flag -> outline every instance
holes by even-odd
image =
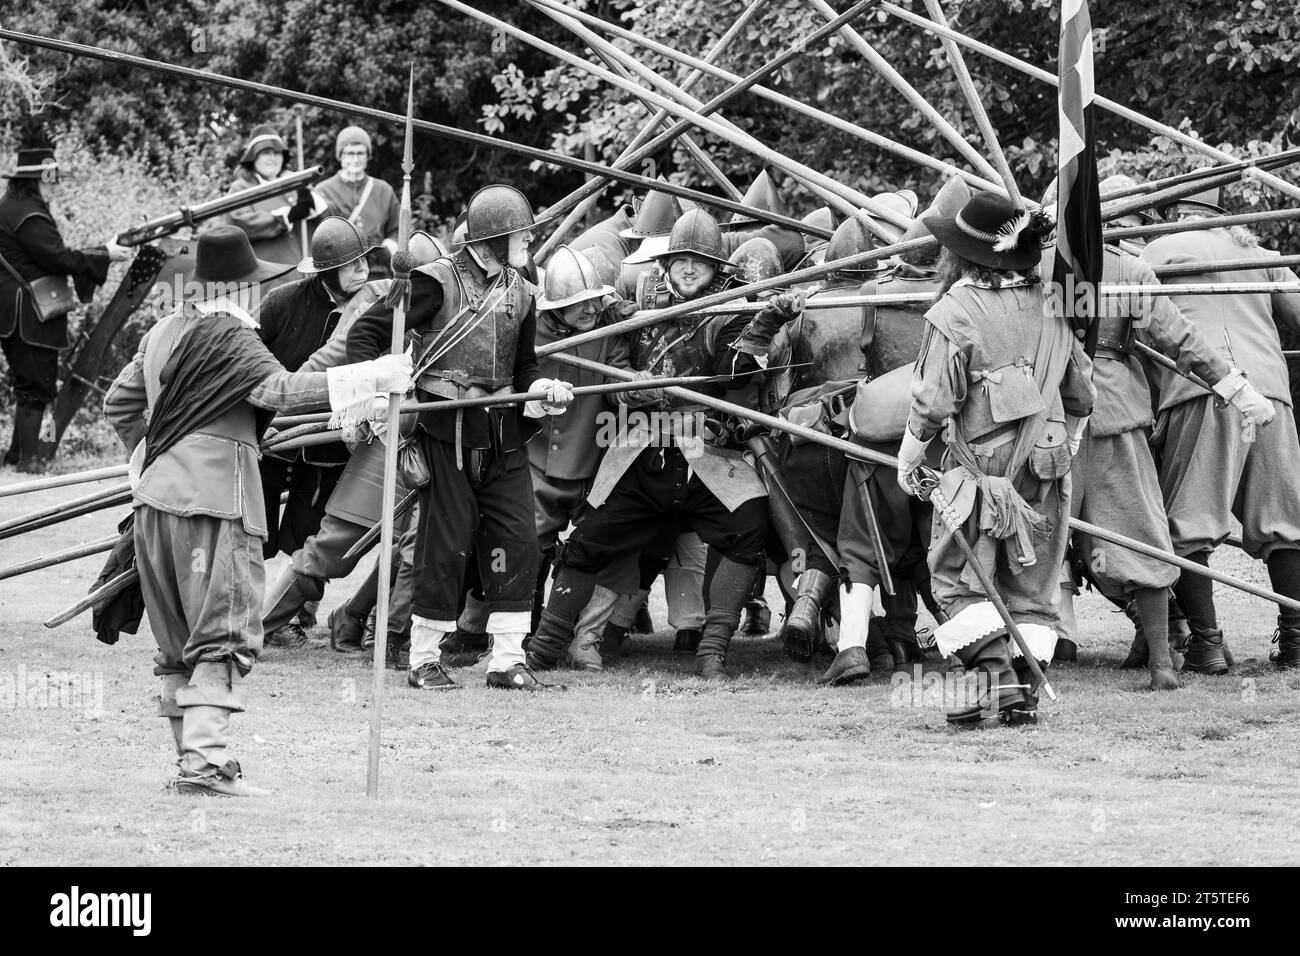
[[[1102,278],[1104,255],[1095,138],[1092,31],[1087,0],[1062,0],[1059,58],[1059,122],[1057,196],[1058,226],[1053,278],[1076,334],[1082,336],[1089,356],[1095,352],[1097,330],[1098,286]]]

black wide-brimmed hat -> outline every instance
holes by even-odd
[[[942,245],[966,259],[996,270],[1020,271],[1037,266],[1041,257],[1043,240],[1050,233],[1051,223],[1044,215],[1016,207],[1007,199],[991,193],[980,193],[971,198],[955,216],[932,215],[921,220]]]
[[[58,164],[52,148],[28,148],[17,151],[15,168],[11,171],[2,174],[5,178],[52,181],[58,181]]]
[[[272,125],[258,125],[252,130],[239,161],[241,165],[250,166],[254,163],[257,155],[264,150],[269,149],[281,152],[285,163],[289,162],[290,152],[278,131]]]
[[[257,258],[246,233],[236,225],[222,224],[200,234],[197,243],[194,280],[207,286],[206,295],[218,294],[222,290],[277,278],[292,270],[295,266],[265,261]]]

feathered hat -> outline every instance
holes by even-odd
[[[1014,206],[1009,200],[992,193],[980,193],[971,198],[955,216],[929,215],[922,220],[940,243],[962,257],[992,269],[1008,271],[1022,271],[1036,266],[1040,262],[1044,239],[1052,232],[1052,221],[1040,211],[1034,212]]]

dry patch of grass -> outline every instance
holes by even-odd
[[[559,674],[569,691],[534,696],[488,691],[480,669],[457,672],[466,688],[455,694],[422,695],[391,671],[386,684],[381,802],[363,797],[371,688],[369,666],[319,648],[269,652],[253,675],[250,711],[234,719],[235,750],[251,780],[276,792],[264,801],[180,800],[162,791],[173,760],[165,722],[156,716],[148,630],[108,648],[92,639],[88,617],[51,632],[39,623],[84,593],[100,564],[91,559],[0,583],[0,676],[85,674],[101,680],[103,709],[0,704],[0,864],[297,863],[301,864],[822,863],[1286,864],[1300,858],[1291,841],[1276,838],[1300,826],[1300,675],[1279,674],[1265,663],[1275,610],[1217,587],[1222,623],[1241,664],[1226,678],[1189,677],[1179,693],[1151,695],[1138,674],[1116,670],[1132,631],[1127,621],[1089,594],[1079,604],[1085,642],[1080,664],[1054,672],[1061,703],[1044,706],[1040,728],[954,732],[946,727],[940,706],[893,706],[887,675],[847,689],[816,689],[811,671],[787,662],[774,639],[737,641],[730,663],[738,677],[724,687],[705,686],[670,651],[670,634],[639,641],[621,668],[599,675]],[[0,565],[108,534],[117,516],[110,513],[0,544]],[[0,520],[85,491],[63,488],[47,495],[0,500]],[[1226,550],[1215,564],[1266,584],[1264,568]],[[352,581],[331,584],[321,615],[350,592]]]

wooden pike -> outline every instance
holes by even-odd
[[[0,487],[0,498],[42,491],[72,485],[124,477],[128,474],[128,466],[120,465],[26,481]]]
[[[979,129],[1013,205],[1020,209],[1023,200],[1004,152],[967,67],[960,48],[952,41],[943,37],[942,44]],[[924,0],[932,19],[944,26],[948,25],[939,0]],[[825,0],[812,0],[820,6]]]
[[[1234,215],[1211,217],[1198,217],[1176,222],[1158,223],[1140,226],[1107,228],[1103,230],[1103,238],[1108,241],[1125,238],[1145,238],[1238,225],[1251,225],[1262,222],[1285,221],[1300,219],[1300,208],[1292,208]]]
[[[620,89],[635,93],[638,89],[642,97],[683,120],[746,150],[774,167],[817,183],[821,187],[862,208],[875,217],[905,230],[910,224],[909,219],[874,201],[869,197],[807,166],[781,154],[748,136],[734,132],[722,124],[657,93],[636,86],[612,73],[508,23],[455,0],[438,0],[442,4],[505,32],[528,44],[607,82]],[[863,224],[888,242],[894,235],[869,218]],[[878,0],[861,0],[842,17],[858,16]],[[795,45],[779,58],[783,62],[803,53],[805,40]],[[743,81],[745,90],[764,74],[765,66]],[[807,225],[801,223],[798,230],[807,231]],[[734,96],[743,90],[728,91]]]
[[[945,117],[941,114],[853,28],[847,25],[839,29],[840,35],[936,129],[950,145],[982,174],[995,180],[999,173],[963,136]],[[834,9],[824,0],[810,0],[811,5],[829,21],[837,15]]]
[[[33,512],[0,522],[0,538],[10,536],[9,531],[67,512],[87,513],[77,510],[90,506],[98,505],[119,497],[123,492],[130,493],[130,484],[126,483],[109,487],[78,498],[45,507]]]
[[[604,59],[613,58],[630,69],[661,93],[704,116],[711,115],[720,123],[742,137],[753,139],[735,124],[716,113],[722,102],[732,99],[745,90],[747,82],[760,74],[766,75],[775,72],[785,62],[799,54],[798,47],[792,48],[707,103],[703,103],[637,61],[584,26],[575,18],[558,12],[548,5],[529,0],[532,5],[581,38]],[[858,208],[842,197],[803,177],[794,176],[813,193],[847,217],[862,216]],[[663,140],[666,145],[669,136],[681,136],[685,144],[685,133],[678,133],[676,129],[686,129],[689,125],[684,121],[655,140],[655,144]],[[815,41],[815,36],[799,41],[804,46]]]
[[[660,80],[658,76],[620,50],[597,37],[584,37],[591,51],[603,61],[608,68],[630,82],[635,82],[633,78],[634,73],[653,85]],[[688,133],[683,132],[679,138],[681,144],[696,163],[731,199],[739,201],[743,199],[743,192],[733,184],[702,148]],[[539,4],[532,4],[542,13],[572,32],[578,32],[580,36],[583,29],[580,24]],[[637,98],[653,120],[656,111],[653,106],[638,95]]]
[[[378,563],[378,589],[372,667],[373,676],[367,770],[366,796],[372,799],[378,799],[384,690],[391,582],[390,577],[394,528],[394,510],[400,436],[400,406],[403,393],[396,391],[389,394],[381,506],[382,522]],[[411,263],[409,248],[412,229],[411,184],[413,170],[414,66],[412,62],[409,73],[402,189],[399,216],[398,249],[394,256],[395,283],[409,282]],[[406,294],[398,294],[393,304],[390,352],[399,355],[403,349],[408,302]]]
[[[18,564],[0,570],[0,580],[6,579],[37,571],[60,564],[109,551],[117,544],[120,535],[114,534],[105,538],[75,546]]]
[[[1212,261],[1208,260],[1154,266],[1153,270],[1158,277],[1189,275],[1196,275],[1213,272],[1247,271],[1256,269],[1265,270],[1275,268],[1288,268],[1300,265],[1300,255],[1289,255],[1269,258],[1241,259]]]
[[[988,179],[826,112],[762,85],[752,87],[754,93],[795,113],[817,121],[875,147],[945,175],[959,177],[978,190],[1001,192],[1003,188],[996,178]],[[734,84],[743,80],[739,75],[718,67],[708,60],[695,57],[620,26],[552,0],[531,0],[534,4],[561,9],[569,15],[612,36],[625,39],[644,49],[654,52],[725,82]]]
[[[1104,202],[1136,196],[1191,182],[1195,182],[1227,172],[1238,172],[1244,177],[1253,177],[1252,169],[1256,167],[1269,170],[1300,160],[1300,146],[1269,155],[1209,166],[1120,189],[1103,194],[1100,199]]]
[[[516,404],[546,400],[546,392],[530,392],[482,396],[472,398],[403,403],[399,410],[402,415],[425,412],[444,412],[464,409]],[[676,385],[698,384],[709,380],[709,376],[677,376],[646,379],[633,383],[616,382],[571,388],[574,396],[615,394],[623,392],[670,387]],[[332,413],[312,413],[292,417],[293,425],[298,426],[312,424],[318,425],[328,422]]]
[[[555,210],[569,209],[567,216],[538,249],[536,260],[542,263],[567,236],[569,232],[585,214],[595,200],[613,181],[605,177],[595,177],[551,206]],[[652,118],[638,133],[612,164],[615,168],[626,169],[636,162],[634,152],[654,136],[656,131],[670,116],[667,110],[659,109]],[[766,0],[753,0],[704,58],[709,62],[716,59],[757,13]],[[682,90],[690,90],[704,73],[695,68],[680,84]]]
[[[46,628],[56,628],[94,607],[111,599],[138,583],[140,574],[136,567],[131,567],[91,592],[87,596],[43,623]]]
[[[1145,195],[1117,201],[1116,205],[1109,210],[1103,208],[1102,219],[1108,221],[1149,208],[1156,208],[1195,194],[1207,189],[1224,186],[1241,179],[1244,173],[1259,167],[1247,167],[1215,174],[1150,192]],[[1111,197],[1105,196],[1100,198],[1103,204],[1111,202]],[[1272,168],[1279,168],[1288,163],[1281,162],[1272,164]],[[1300,162],[1299,156],[1291,162]]]
[[[881,9],[938,36],[945,37],[1050,85],[1059,86],[1059,79],[1056,75],[954,30],[917,15],[887,0],[879,4]],[[1238,158],[1165,124],[1161,123],[1105,97],[1096,94],[1093,101],[1097,106],[1221,161],[1236,162]],[[1256,175],[1260,181],[1294,199],[1300,199],[1300,188],[1262,170]]]

